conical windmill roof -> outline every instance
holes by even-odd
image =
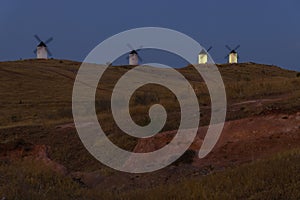
[[[138,54],[136,50],[133,50],[129,53],[132,54],[136,54],[137,55]]]
[[[203,48],[199,54],[201,54],[206,55],[207,53]]]
[[[47,47],[45,43],[44,42],[40,42],[38,46],[36,47]]]

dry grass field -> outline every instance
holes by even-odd
[[[230,124],[238,124],[239,129],[232,129],[236,138],[224,139],[209,156],[206,166],[199,165],[192,151],[183,155],[178,162],[164,169],[148,174],[133,174],[121,173],[102,165],[89,154],[82,144],[74,127],[72,115],[72,90],[77,71],[81,63],[65,60],[24,60],[0,63],[0,198],[15,199],[177,199],[300,199],[300,151],[300,126],[295,125],[300,119],[300,72],[290,71],[274,66],[251,63],[230,64],[219,65],[218,67],[224,81],[227,95],[228,109],[226,121]],[[132,150],[142,143],[138,140],[123,133],[116,125],[111,114],[110,105],[111,92],[117,80],[132,67],[128,66],[112,66],[106,71],[99,84],[96,96],[96,108],[99,122],[111,140],[124,149]],[[180,118],[179,105],[173,94],[164,87],[146,85],[135,92],[130,101],[130,110],[133,120],[140,125],[149,124],[148,109],[153,103],[163,104],[168,113],[167,123],[162,131],[167,134],[177,129]],[[201,112],[201,127],[207,126],[210,118],[210,100],[206,85],[191,65],[177,70],[189,80],[197,95]],[[268,130],[264,132],[244,131],[243,127],[250,127],[242,124],[261,119],[268,119],[259,128]],[[272,128],[272,119],[285,120],[291,123],[282,123],[285,127],[276,132]],[[258,150],[252,159],[244,159],[251,147]],[[224,166],[214,161],[222,156],[224,163],[232,163]],[[234,153],[234,160],[229,156]]]

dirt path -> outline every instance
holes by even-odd
[[[279,101],[284,99],[282,96],[281,98],[265,99],[258,99],[245,101],[237,103],[232,104],[231,106],[234,106],[248,104],[253,104],[257,103],[257,104],[265,102],[272,102]]]

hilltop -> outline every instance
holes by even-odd
[[[0,107],[0,169],[2,178],[0,182],[0,199],[3,194],[8,198],[21,198],[40,199],[48,190],[48,200],[58,194],[66,199],[80,198],[86,195],[90,198],[128,198],[145,194],[159,196],[165,190],[178,194],[182,187],[188,187],[188,193],[182,192],[186,197],[205,197],[205,191],[197,190],[197,186],[215,185],[217,179],[220,188],[225,187],[225,183],[237,185],[239,180],[235,175],[248,183],[233,191],[237,198],[247,198],[248,187],[257,199],[262,196],[267,185],[257,181],[257,174],[267,179],[275,174],[283,178],[289,171],[296,174],[279,181],[284,186],[282,190],[287,193],[298,195],[295,191],[300,188],[296,170],[299,166],[300,118],[300,72],[286,70],[276,66],[251,63],[228,64],[218,65],[227,93],[228,109],[224,133],[218,144],[205,160],[198,160],[195,155],[201,144],[210,116],[210,101],[206,86],[201,77],[191,65],[177,70],[189,80],[197,95],[201,112],[201,127],[195,141],[187,153],[171,166],[153,173],[137,175],[117,172],[101,164],[91,156],[83,146],[76,132],[72,117],[72,91],[75,78],[81,63],[67,60],[33,60],[0,62]],[[96,97],[96,106],[99,122],[111,140],[122,148],[138,152],[156,149],[167,143],[176,133],[180,117],[178,101],[174,100],[170,104],[170,99],[174,99],[174,95],[164,88],[159,86],[152,87],[146,86],[139,89],[132,98],[130,111],[136,123],[143,125],[149,123],[148,112],[149,106],[155,103],[163,104],[168,112],[168,120],[161,134],[147,140],[140,140],[130,137],[117,128],[110,112],[110,96],[114,85],[121,76],[133,67],[130,66],[111,66],[101,79]],[[221,189],[213,188],[212,192],[219,191],[219,196],[208,195],[207,198],[223,198]],[[276,186],[274,181],[265,191],[274,193]],[[268,171],[264,175],[261,171]],[[254,168],[255,172],[249,173]],[[117,196],[111,195],[112,191]]]
[[[2,106],[0,120],[0,126],[32,125],[48,123],[55,123],[72,120],[71,107],[71,100],[72,90],[77,71],[81,63],[72,61],[62,60],[35,60],[28,60],[8,62],[0,62],[0,78],[1,86],[0,90],[1,96],[0,102]],[[219,69],[222,75],[226,88],[229,103],[244,101],[283,97],[289,99],[294,99],[298,94],[299,79],[297,76],[298,72],[286,70],[273,66],[251,63],[241,63],[243,64],[223,65],[219,65]],[[118,78],[132,67],[128,66],[111,67],[101,80],[101,88],[107,89],[102,91],[98,102],[102,104],[101,108],[109,102],[109,93]],[[205,105],[209,103],[205,84],[197,72],[190,66],[178,70],[189,80],[199,96],[200,102]],[[160,98],[156,93],[151,94],[146,103],[150,103],[151,99],[157,99],[162,102],[168,97],[167,91],[161,89],[162,93]],[[283,104],[281,109],[286,109]],[[293,103],[291,106],[298,106]],[[142,103],[144,107],[145,102]]]

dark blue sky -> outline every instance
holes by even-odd
[[[260,63],[273,64],[290,69],[300,70],[300,65],[298,60],[300,56],[300,2],[296,0],[264,0],[243,1],[239,0],[173,1],[152,0],[148,1],[135,0],[125,1],[105,1],[97,0],[93,1],[31,0],[0,0],[0,61],[30,58],[34,57],[32,52],[37,44],[33,36],[36,32],[41,38],[46,40],[52,35],[55,39],[49,46],[55,58],[68,59],[82,61],[89,52],[99,43],[108,37],[122,31],[133,28],[148,26],[155,26],[169,28],[185,33],[196,40],[205,47],[213,46],[211,53],[215,62],[220,63],[226,62],[224,58],[227,53],[224,45],[234,46],[240,44],[239,52],[241,61],[246,62],[250,61]]]

